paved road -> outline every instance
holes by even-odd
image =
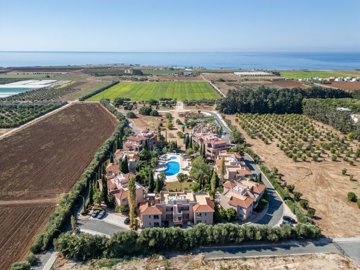
[[[203,247],[198,251],[205,255],[205,259],[228,258],[258,257],[265,256],[272,256],[295,255],[307,254],[320,253],[340,253],[335,244],[325,240],[313,241],[315,242],[307,241],[289,241],[280,243],[254,244],[246,244],[237,246],[221,247]]]

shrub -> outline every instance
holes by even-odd
[[[347,169],[345,168],[343,169],[342,170],[342,175],[346,175],[347,171]]]
[[[20,261],[13,263],[11,266],[11,270],[30,270],[31,268],[31,266],[29,262],[27,261]]]
[[[155,117],[159,116],[159,112],[156,110],[152,110],[150,113],[150,115]]]
[[[150,115],[151,111],[152,113],[152,108],[147,106],[145,106],[139,109],[139,114],[144,115]]]
[[[301,199],[302,195],[302,193],[298,192],[294,192],[294,198],[297,202],[298,201]]]
[[[133,112],[128,112],[126,115],[126,117],[132,119],[136,118],[136,114]]]
[[[347,195],[348,200],[352,202],[357,202],[357,197],[355,193],[353,192],[349,192]]]
[[[358,199],[357,204],[358,208],[360,208],[360,199]]]

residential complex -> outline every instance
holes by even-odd
[[[208,194],[200,193],[195,193],[191,191],[184,191],[182,192],[161,192],[159,198],[156,198],[153,204],[146,202],[139,207],[140,221],[141,227],[166,226],[172,226],[177,225],[186,226],[192,224],[204,223],[207,224],[213,224],[214,204],[211,200]]]
[[[218,156],[220,152],[228,150],[230,147],[226,140],[220,138],[217,134],[210,132],[192,132],[191,136],[193,141],[200,146],[200,145],[204,145],[205,149],[205,153],[206,157],[210,159],[214,159]]]
[[[146,143],[147,143],[149,148],[152,148],[156,143],[156,133],[148,129],[144,129],[141,133],[133,136],[129,136],[125,142],[123,144],[123,150],[126,151],[132,151],[137,152],[141,151],[145,144]]]

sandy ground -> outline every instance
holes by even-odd
[[[355,203],[351,203],[347,201],[347,193],[353,191],[360,197],[360,164],[356,161],[356,166],[352,166],[342,161],[340,162],[327,161],[319,162],[295,162],[284,154],[274,143],[267,145],[260,140],[250,138],[244,131],[240,129],[247,142],[251,145],[253,149],[261,158],[269,168],[276,167],[289,184],[295,184],[297,191],[303,193],[303,198],[309,200],[310,206],[316,209],[317,222],[325,235],[335,237],[356,236],[360,236],[360,211]],[[349,174],[354,175],[355,181],[349,182],[349,176],[344,176],[340,173],[343,168],[347,168]],[[235,115],[226,117],[233,120]]]
[[[241,270],[280,270],[284,269],[293,270],[341,270],[339,269],[353,270],[357,269],[355,263],[346,258],[336,254],[323,254],[296,256],[280,257],[270,257],[258,258],[240,259],[205,261],[201,254],[194,256],[178,256],[167,259],[161,256],[155,256],[150,258],[140,259],[135,259],[121,262],[109,268],[103,267],[105,260],[92,261],[86,264],[77,264],[71,261],[65,260],[61,258],[57,260],[55,269],[60,270],[77,270],[114,269],[124,270],[147,269],[157,269],[162,270],[169,269],[194,270],[192,269],[203,270],[228,270],[232,269]]]
[[[0,135],[2,135],[12,130],[13,129],[0,129]]]

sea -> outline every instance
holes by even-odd
[[[56,66],[79,65],[106,64],[129,65],[170,66],[185,67],[200,67],[218,69],[245,69],[278,70],[345,70],[360,69],[360,52],[264,52],[0,52],[0,67],[41,66]]]

